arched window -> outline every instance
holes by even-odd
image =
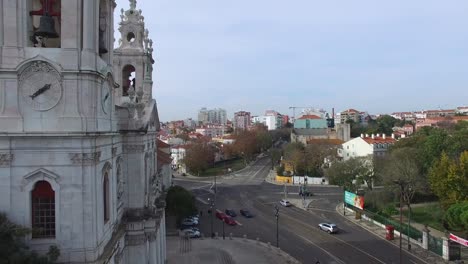
[[[52,188],[50,184],[46,181],[38,181],[31,192],[32,216],[32,230],[33,228],[32,237],[35,238],[54,238],[56,233],[55,210],[55,193]]]
[[[109,184],[108,173],[107,170],[104,174],[103,185],[103,201],[104,219],[104,224],[105,222],[106,224],[110,217],[109,191]]]
[[[131,65],[127,65],[123,68],[122,73],[122,95],[124,96],[128,96],[128,93],[130,89],[130,87],[134,87],[132,88],[135,89],[136,79],[135,71],[135,67]]]

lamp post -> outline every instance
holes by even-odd
[[[343,214],[345,217],[346,213],[346,188],[347,187],[343,186]]]
[[[213,227],[213,214],[214,200],[210,200],[210,198],[208,198],[208,202],[210,203],[210,213],[211,217],[210,215],[211,233],[211,238],[214,238]]]
[[[276,245],[278,249],[279,247],[279,223],[278,225],[279,219],[279,209],[277,205],[275,205],[275,209],[276,225]]]
[[[223,239],[224,241],[225,239],[225,228],[224,230],[225,222],[223,218],[222,222],[223,224],[222,225]]]
[[[403,194],[404,186],[405,182],[403,180],[400,179],[392,181],[400,187],[400,201],[399,205],[400,215],[400,226],[399,247],[399,254],[400,264],[402,263],[402,230],[402,212]]]
[[[411,220],[410,222],[411,218],[411,209],[409,205],[410,204],[408,201],[408,232],[407,236],[408,250],[411,250],[410,237],[410,228]],[[409,188],[408,186],[408,191],[411,192],[412,190],[411,185]]]

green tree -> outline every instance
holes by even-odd
[[[173,186],[169,188],[166,198],[166,209],[169,214],[176,216],[178,224],[182,219],[191,215],[197,212],[197,208],[195,204],[195,197],[187,190],[180,186]]]
[[[184,163],[190,172],[198,174],[204,171],[213,165],[214,159],[214,152],[213,147],[206,142],[202,141],[197,141],[189,146],[186,152],[186,155],[183,160]]]
[[[281,151],[281,150],[277,148],[274,148],[270,149],[270,156],[272,169],[274,168],[275,164],[276,164],[280,161],[282,152]]]
[[[417,150],[413,148],[401,148],[395,150],[390,153],[390,156],[386,163],[381,175],[385,185],[389,187],[398,187],[398,192],[402,197],[403,202],[407,205],[409,210],[411,210],[411,204],[413,196],[417,192],[427,192],[427,180],[422,174],[415,158]]]
[[[464,201],[462,202],[456,203],[450,206],[445,213],[444,218],[444,222],[448,229],[455,231],[461,231],[468,232],[468,201]]]
[[[49,252],[44,256],[39,256],[35,251],[30,252],[24,243],[23,237],[32,231],[10,221],[4,213],[0,213],[0,257],[0,264],[31,264],[29,263],[48,264],[55,263],[61,253],[56,246],[49,246]]]
[[[429,173],[429,182],[432,190],[439,198],[443,206],[447,209],[450,205],[467,200],[468,200],[468,151],[464,151],[460,156],[458,160],[451,160],[445,152],[443,152],[440,159],[435,162]]]
[[[281,166],[278,166],[276,171],[278,176],[282,176],[284,175],[284,171],[285,169],[283,165],[279,165]]]
[[[348,190],[356,190],[356,179],[362,172],[362,159],[358,158],[350,158],[349,160],[334,163],[328,168],[324,170],[325,175],[329,180],[330,184],[338,185],[344,187]]]

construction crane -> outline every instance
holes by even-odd
[[[313,109],[315,107],[310,106],[308,107],[296,106],[292,106],[290,107],[289,108],[289,109],[293,109],[293,120],[295,120],[295,112],[296,108],[304,109],[309,108]]]

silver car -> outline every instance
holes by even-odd
[[[336,233],[338,232],[338,228],[336,224],[330,223],[321,223],[317,225],[321,230],[326,231],[328,233]]]
[[[185,229],[181,231],[189,237],[192,238],[200,238],[201,234],[199,231],[192,229]]]

